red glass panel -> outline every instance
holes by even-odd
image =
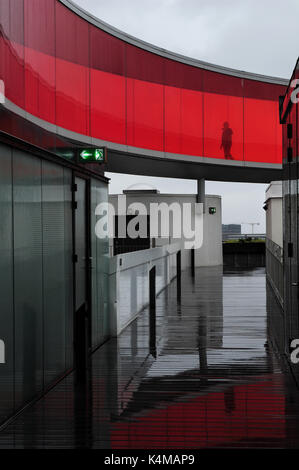
[[[28,112],[38,117],[51,123],[55,123],[55,59],[54,55],[55,45],[55,4],[53,0],[25,0],[25,46],[25,87],[26,109]]]
[[[125,43],[122,41],[106,33],[91,25],[90,28],[90,64],[92,68],[120,75],[125,75]]]
[[[244,79],[244,96],[247,98],[260,99],[273,101],[278,100],[280,95],[285,95],[286,87],[279,85],[268,83],[262,82],[255,80],[250,80]]]
[[[288,145],[287,130],[287,125],[286,125],[289,121],[287,117],[286,124],[282,125],[281,124],[282,132],[282,158],[283,164],[286,164],[287,162],[287,149]]]
[[[13,0],[8,0],[9,10],[3,6],[1,12],[4,12],[4,32],[8,35],[6,44],[4,46],[4,68],[3,78],[5,85],[5,91],[6,97],[14,103],[22,108],[24,108],[24,35],[24,16],[23,1]],[[8,22],[8,12],[9,14],[9,25]]]
[[[0,80],[6,81],[7,72],[6,63],[8,55],[8,46],[9,26],[9,2],[0,2]]]
[[[203,93],[196,91],[182,89],[181,93],[182,98],[181,105],[181,137],[182,141],[181,146],[181,153],[190,155],[203,156]]]
[[[166,85],[165,90],[165,151],[175,153],[181,153],[181,90],[177,88],[173,87],[167,87]]]
[[[282,143],[282,127],[280,124],[279,119],[277,119],[277,123],[276,130],[277,128],[276,137],[276,162],[274,163],[282,164],[282,156],[283,152]]]
[[[293,136],[290,140],[287,135],[287,125],[282,126],[285,128],[286,136],[285,134],[286,140],[286,146],[285,153],[287,159],[288,157],[288,150],[289,146],[292,150],[292,153],[293,161],[296,161],[297,155],[297,144],[296,146],[297,140],[296,136],[297,122],[297,110],[298,106],[297,105],[293,105],[290,109],[290,110],[287,121],[292,127],[292,130]],[[292,173],[293,167],[291,165],[290,169]],[[296,176],[294,176],[294,179],[296,179]]]
[[[55,30],[54,26],[55,18],[55,0],[24,0],[25,37],[25,44],[28,48],[54,56],[55,54],[55,36],[54,32]]]
[[[225,74],[218,73],[206,70],[203,70],[203,83],[204,91],[210,93],[215,93],[221,95],[226,95],[242,97],[243,95],[243,81],[241,78],[235,77]]]
[[[278,103],[264,100],[248,99],[246,97],[244,104],[244,153],[245,161],[272,163],[281,163],[280,149],[281,145],[281,129],[279,129],[278,114]]]
[[[204,71],[199,68],[190,66],[173,60],[165,59],[165,68],[164,81],[166,85],[172,86],[199,91],[203,91],[203,75]]]
[[[56,65],[56,121],[57,125],[78,133],[86,135],[90,135],[90,81],[89,60],[89,25],[62,5],[57,3],[56,12],[56,52],[57,56]]]
[[[163,121],[164,110],[163,95],[163,86],[151,83],[131,79],[127,79],[127,144],[138,147],[163,151],[163,132],[164,128]]]
[[[124,77],[96,70],[91,70],[91,135],[97,138],[113,142],[126,144],[126,98],[125,79]]]
[[[89,24],[60,3],[56,2],[56,57],[72,63],[78,64],[89,67]]]
[[[11,41],[19,44],[24,46],[24,4],[23,0],[9,0],[10,8],[10,32],[9,36]],[[1,3],[4,1],[2,0]]]
[[[10,2],[8,1],[1,1],[0,4],[0,34],[6,37],[7,39],[10,35]]]
[[[10,5],[9,1],[3,2],[0,1],[0,79],[4,81],[5,84],[8,79],[8,74],[9,70],[7,65],[8,65],[9,56],[10,52],[9,48],[10,24]]]
[[[126,44],[126,71],[127,77],[145,81],[163,84],[164,82],[164,58],[162,57],[133,46]]]
[[[25,85],[26,101],[26,111],[48,122],[55,124],[55,58],[51,56],[26,48],[25,49],[26,67],[25,71],[26,77]]]
[[[56,125],[78,133],[86,135],[90,135],[90,114],[89,110],[90,100],[89,77],[90,77],[89,68],[68,62],[58,58],[56,61]]]
[[[217,158],[231,160],[243,160],[243,98],[239,97],[228,96],[211,93],[204,93],[204,156],[211,158]]]

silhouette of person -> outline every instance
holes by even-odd
[[[222,140],[221,144],[220,149],[223,149],[224,153],[224,157],[227,159],[233,159],[232,154],[231,156],[232,138],[233,132],[231,128],[230,129],[229,124],[228,122],[224,122],[222,132]]]

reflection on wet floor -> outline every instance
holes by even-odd
[[[69,448],[156,449],[234,447],[299,447],[299,422],[298,391],[289,375],[283,372],[278,356],[274,353],[268,337],[270,329],[268,319],[281,314],[275,299],[268,301],[268,316],[266,306],[266,285],[264,269],[244,270],[226,270],[223,276],[221,268],[197,268],[195,280],[186,272],[182,273],[181,302],[177,302],[176,281],[160,294],[157,301],[156,353],[151,355],[149,345],[149,317],[147,309],[116,339],[110,340],[93,355],[91,377],[87,387],[73,387],[73,375],[65,379],[45,397],[25,412],[0,433],[0,448]]]

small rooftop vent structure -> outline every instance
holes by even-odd
[[[138,183],[128,187],[126,190],[123,190],[123,194],[141,194],[139,193],[146,194],[160,194],[160,191],[152,186],[146,183]]]

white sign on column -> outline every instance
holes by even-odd
[[[3,340],[0,340],[0,364],[5,364],[5,344]]]
[[[4,104],[5,102],[5,88],[4,81],[2,80],[0,80],[0,104]]]

